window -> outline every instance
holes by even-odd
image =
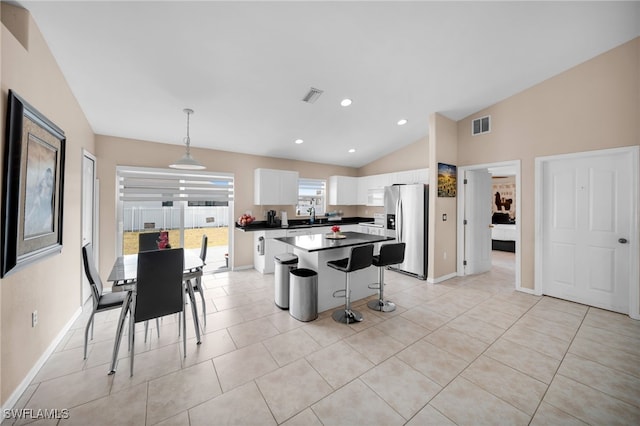
[[[310,216],[309,209],[313,206],[315,209],[316,216],[324,216],[326,208],[325,196],[326,180],[301,178],[298,181],[298,203],[296,206],[296,216]]]

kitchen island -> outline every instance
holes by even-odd
[[[351,247],[366,244],[379,244],[394,239],[389,237],[355,232],[342,232],[344,238],[340,239],[326,238],[332,234],[321,233],[301,236],[276,238],[276,240],[291,246],[294,254],[298,255],[298,267],[312,269],[318,273],[318,311],[320,312],[339,307],[344,305],[344,297],[333,298],[333,293],[338,290],[344,290],[346,277],[344,273],[328,267],[326,262],[349,257]],[[351,300],[355,301],[376,294],[378,290],[367,288],[371,284],[377,282],[377,267],[371,267],[351,273]],[[373,251],[378,253],[378,248]]]

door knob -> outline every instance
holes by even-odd
[[[618,242],[622,244],[625,244],[629,241],[628,240],[624,238],[620,238],[619,240],[618,238]]]

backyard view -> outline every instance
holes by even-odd
[[[228,242],[228,235],[229,229],[226,227],[218,227],[187,229],[184,230],[184,248],[190,250],[199,255],[203,233],[208,237],[208,246],[205,271],[213,271],[227,266]],[[136,254],[139,250],[138,242],[140,232],[135,231],[123,232],[123,254]],[[175,248],[180,246],[180,229],[169,230],[169,243]]]

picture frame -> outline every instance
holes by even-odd
[[[65,151],[66,139],[63,131],[13,91],[9,90],[7,108],[3,171],[2,206],[2,249],[0,277],[4,277],[41,259],[62,252],[62,240]]]
[[[457,189],[457,166],[443,163],[438,163],[438,197],[456,197]]]

